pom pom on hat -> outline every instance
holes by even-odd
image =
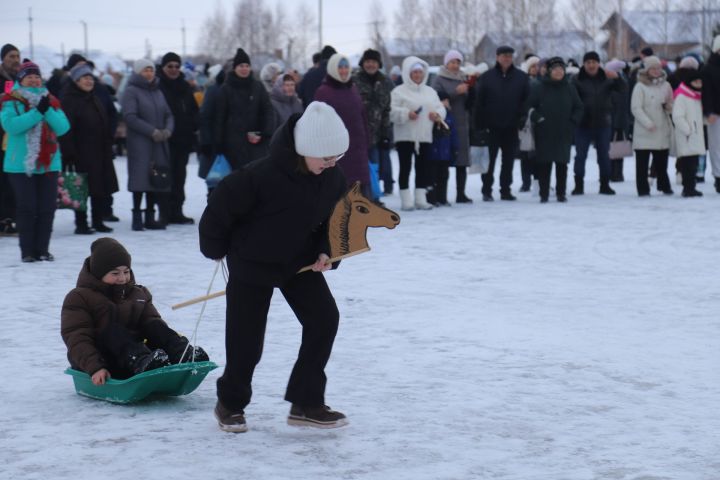
[[[458,51],[453,49],[452,49],[445,54],[443,62],[443,65],[447,65],[450,61],[455,60],[459,60],[462,64],[464,60],[462,53]]]
[[[131,267],[131,257],[125,247],[116,240],[110,237],[105,237],[95,240],[91,245],[91,252],[89,264],[90,273],[96,278],[101,279],[109,272],[121,266]]]
[[[332,107],[323,102],[314,101],[307,108],[296,124],[294,130],[295,150],[300,156],[320,158],[339,155],[346,152],[349,147],[349,134],[342,120]]]
[[[155,69],[155,65],[152,61],[147,59],[142,58],[135,61],[133,67],[133,71],[138,74],[139,74],[144,70],[149,67],[153,68],[154,71]]]

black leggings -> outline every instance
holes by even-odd
[[[663,192],[671,190],[671,186],[667,171],[668,163],[669,150],[635,150],[636,156],[636,185],[638,195],[650,194],[650,188],[648,179],[649,163],[650,156],[652,153],[653,161],[653,167],[657,177],[657,190]]]
[[[431,143],[419,143],[419,152],[415,152],[415,142],[400,141],[402,142],[396,142],[396,147],[399,159],[399,176],[398,181],[400,190],[405,190],[409,188],[409,178],[412,167],[412,158],[415,157],[415,188],[426,188],[429,183],[429,177],[428,173]]]

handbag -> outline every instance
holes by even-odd
[[[625,135],[622,131],[620,131],[615,133],[614,137],[610,143],[609,152],[609,158],[612,160],[618,160],[627,157],[632,157],[634,153],[632,147],[632,143]]]
[[[535,150],[534,134],[531,119],[533,108],[528,113],[526,121],[522,128],[518,131],[519,143],[519,150],[522,152],[530,152]]]
[[[171,180],[170,171],[169,167],[152,164],[150,170],[150,183],[152,187],[158,190],[166,190],[170,188],[171,184]]]
[[[89,193],[87,174],[77,172],[74,166],[71,165],[64,168],[58,176],[57,205],[57,209],[70,209],[76,211],[83,212],[87,212],[87,201]]]
[[[470,159],[471,163],[469,171],[470,174],[477,173],[484,174],[488,173],[490,161],[489,155],[489,151],[488,147],[470,146]]]
[[[218,154],[215,158],[206,177],[206,183],[209,188],[215,188],[224,177],[231,173],[232,169],[224,154]]]

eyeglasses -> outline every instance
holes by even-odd
[[[322,157],[323,162],[327,164],[339,161],[339,160],[345,156],[346,152],[343,153],[332,157]]]

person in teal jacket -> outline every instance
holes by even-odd
[[[39,66],[27,60],[21,66],[17,76],[17,82],[11,92],[0,99],[0,122],[7,135],[7,146],[3,169],[7,174],[15,195],[17,206],[17,224],[22,262],[53,261],[55,259],[49,251],[49,245],[56,206],[58,175],[61,169],[61,157],[57,137],[66,133],[70,127],[69,121],[60,107],[60,102],[43,87]]]

